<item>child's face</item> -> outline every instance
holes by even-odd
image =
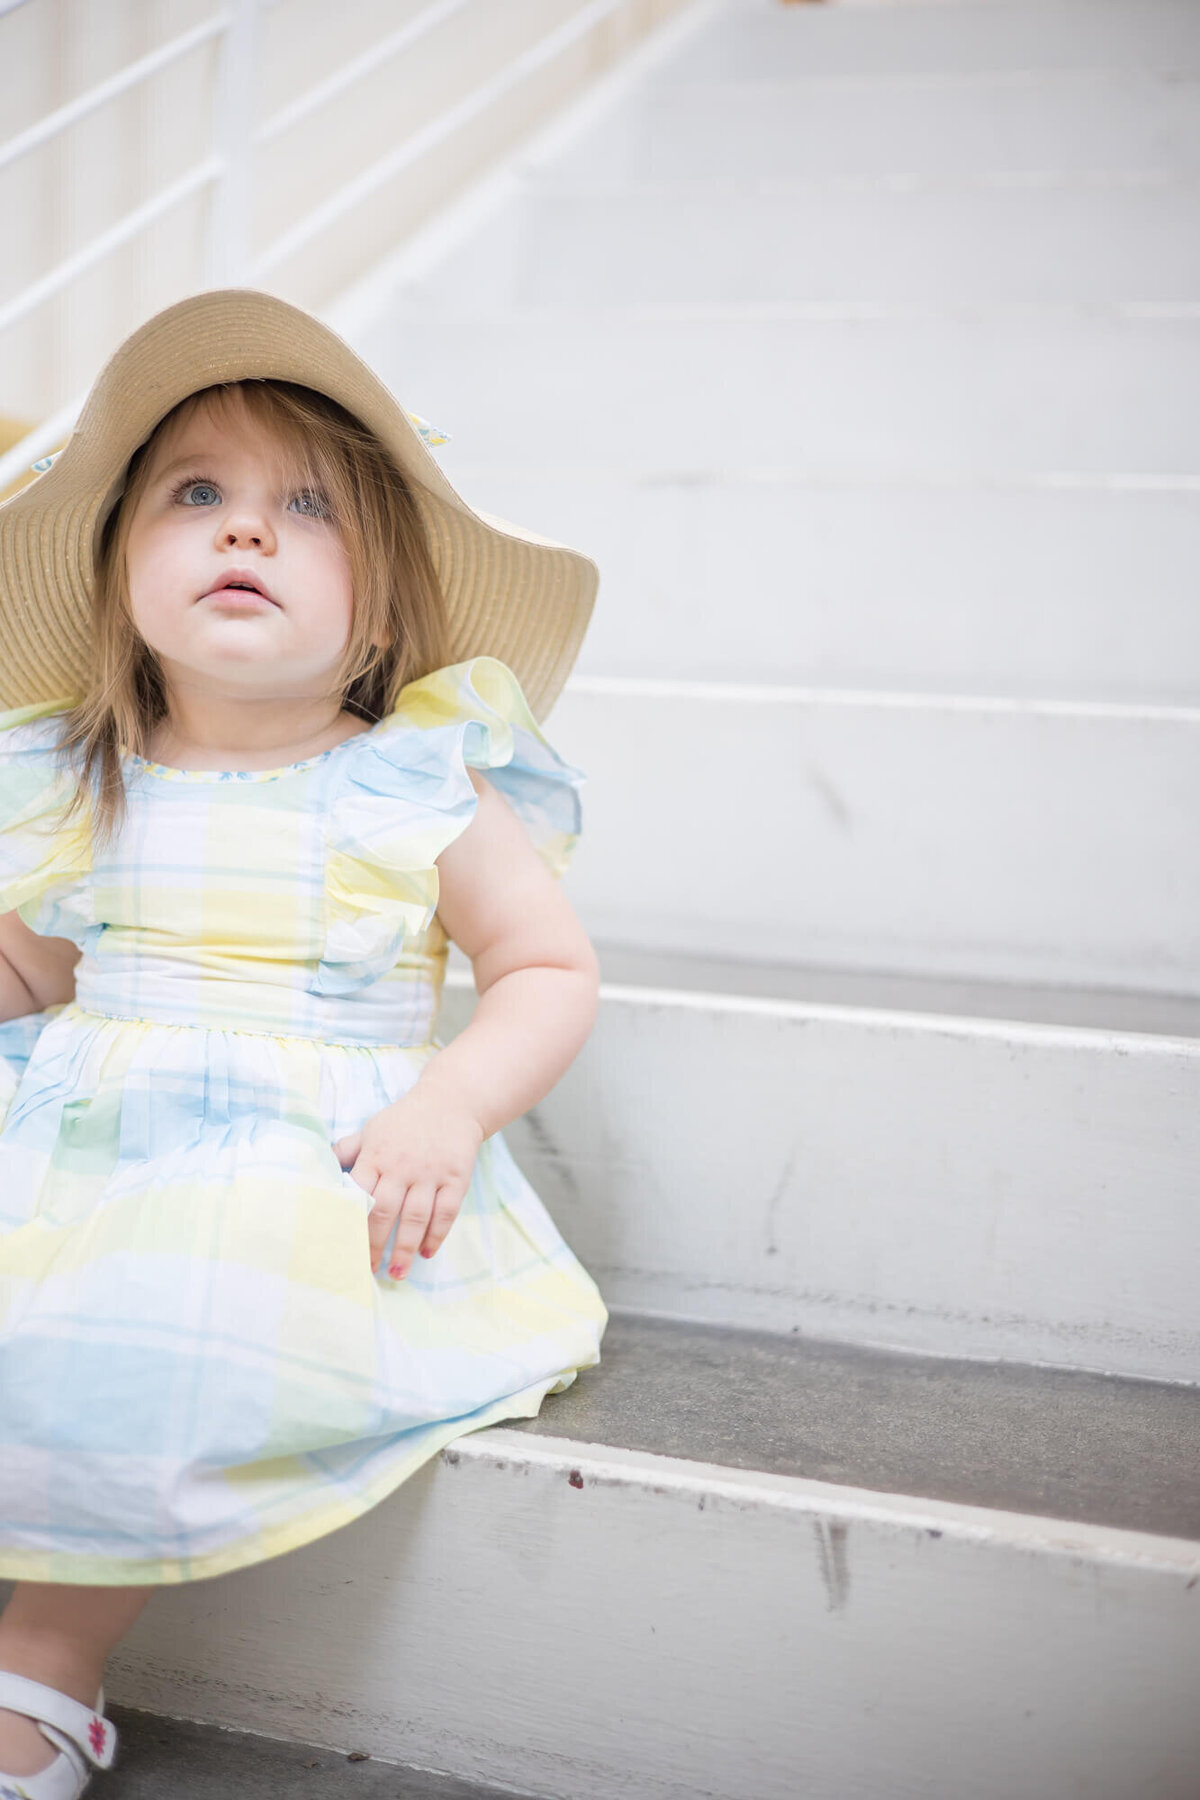
[[[162,662],[167,679],[195,687],[197,677],[226,691],[270,697],[323,696],[349,636],[352,606],[351,565],[334,521],[322,515],[323,496],[295,486],[286,476],[287,457],[243,408],[219,414],[202,404],[154,445],[145,484],[131,521],[127,543],[128,584],[134,625]],[[259,591],[246,591],[230,583],[256,583]]]

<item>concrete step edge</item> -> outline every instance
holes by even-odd
[[[616,696],[650,701],[683,700],[726,705],[739,700],[768,705],[811,706],[1006,715],[1153,723],[1164,722],[1200,725],[1200,706],[1145,702],[1050,699],[1038,696],[969,694],[877,688],[853,689],[830,686],[598,674],[572,674],[564,691],[591,697]]]
[[[1186,1033],[1126,1025],[1076,1024],[1011,1017],[996,1017],[909,1006],[904,1007],[773,997],[718,988],[690,987],[601,980],[600,1001],[642,1008],[668,1008],[792,1020],[823,1019],[859,1024],[866,1030],[880,1027],[1004,1041],[1111,1051],[1133,1056],[1200,1057],[1200,1040]],[[444,980],[447,988],[468,993],[475,991],[470,969],[450,967]],[[1162,999],[1158,996],[1144,996],[1147,1007]],[[1127,1003],[1140,997],[1119,995],[1115,999]]]
[[[464,310],[452,315],[455,324],[471,316],[493,328],[590,324],[598,320],[621,324],[754,326],[764,324],[803,325],[949,323],[976,325],[1040,322],[1114,321],[1164,325],[1191,324],[1200,319],[1200,301],[1190,296],[1145,296],[1137,299],[999,300],[988,299],[886,300],[846,293],[830,299],[681,300],[579,303],[558,301],[538,305],[507,299],[501,304],[484,303],[476,312]],[[423,300],[397,304],[396,313],[407,328],[445,326],[447,313]]]
[[[535,1438],[500,1426],[456,1440],[439,1454],[452,1467],[463,1461],[517,1477],[526,1471],[559,1471],[570,1485],[585,1493],[589,1485],[693,1498],[697,1504],[725,1503],[735,1510],[767,1509],[803,1519],[871,1523],[899,1536],[926,1534],[981,1545],[1012,1544],[1040,1556],[1136,1565],[1165,1571],[1192,1572],[1200,1584],[1200,1543],[1187,1539],[901,1494],[886,1493],[763,1471],[748,1471],[649,1452],[539,1435]]]
[[[334,1743],[207,1721],[184,1711],[166,1711],[115,1703],[106,1709],[119,1734],[119,1755],[113,1777],[122,1795],[146,1797],[169,1794],[172,1800],[210,1800],[222,1781],[224,1792],[258,1800],[295,1793],[298,1780],[309,1800],[343,1800],[349,1781],[362,1800],[480,1800],[541,1800],[531,1790],[494,1782],[466,1782],[428,1766],[356,1751],[353,1737]],[[362,1761],[352,1772],[344,1766],[353,1757]]]
[[[648,463],[559,462],[551,465],[516,459],[500,463],[483,460],[460,461],[455,468],[455,480],[464,485],[486,480],[527,481],[539,484],[600,485],[615,489],[630,485],[655,490],[678,488],[802,488],[818,491],[957,493],[961,492],[1086,493],[1127,496],[1200,493],[1200,473],[1171,472],[1039,470],[1031,468],[959,469],[916,468],[911,469],[808,466],[797,464],[695,464],[664,468]]]
[[[1067,192],[1105,190],[1137,196],[1145,190],[1193,189],[1200,181],[1200,174],[1188,167],[1151,169],[1064,168],[1037,171],[845,172],[814,171],[811,175],[703,177],[647,176],[636,181],[586,182],[571,174],[520,179],[515,196],[528,203],[573,201],[585,206],[598,202],[731,200],[804,198],[816,194],[856,192],[901,196],[934,193],[978,196],[982,192],[1033,191]]]
[[[820,88],[835,90],[859,89],[874,93],[882,89],[950,90],[981,87],[1024,88],[1041,86],[1056,88],[1094,83],[1129,87],[1190,86],[1200,82],[1200,68],[1179,68],[1165,58],[1161,67],[1148,63],[1130,70],[1115,64],[1081,62],[1070,68],[1030,65],[1023,68],[998,69],[987,65],[974,69],[918,69],[898,71],[786,72],[767,75],[698,76],[647,83],[641,95],[661,107],[665,100],[677,97],[683,102],[718,95],[758,98],[768,95],[801,95]]]

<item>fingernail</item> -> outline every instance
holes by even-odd
[[[402,1266],[394,1263],[389,1269],[389,1276],[394,1279],[398,1279],[402,1278],[404,1274],[404,1270]]]

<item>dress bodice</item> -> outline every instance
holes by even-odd
[[[367,730],[312,759],[273,771],[183,771],[126,758],[127,816],[111,845],[95,850],[86,814],[65,827],[57,821],[74,783],[58,749],[61,706],[35,707],[0,716],[0,912],[15,907],[35,932],[74,940],[83,952],[76,974],[77,1004],[103,1016],[363,1044],[423,1044],[436,1024],[447,953],[447,938],[437,917],[437,857],[469,824],[478,801],[467,768],[484,770],[520,816],[552,872],[562,874],[579,835],[581,772],[562,761],[541,732],[510,669],[483,656],[437,670],[403,688],[393,711]]]

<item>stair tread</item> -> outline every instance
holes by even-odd
[[[1200,1037],[1200,998],[1183,995],[918,975],[869,970],[846,970],[682,953],[599,942],[595,945],[605,983],[775,999],[787,1002],[856,1007],[1050,1025],[1188,1037]]]
[[[233,1793],[243,1800],[290,1800],[299,1792],[312,1799],[358,1796],[366,1800],[487,1800],[512,1791],[376,1759],[350,1763],[345,1751],[272,1738],[215,1725],[203,1725],[112,1704],[106,1709],[119,1733],[119,1765],[112,1775],[96,1777],[96,1794],[119,1794],[122,1800],[159,1800],[167,1793],[175,1800],[228,1800]]]
[[[537,1418],[503,1428],[904,1495],[1190,1539],[1200,1539],[1200,1388],[1048,1367],[927,1356],[613,1311],[598,1366],[583,1371],[570,1389],[548,1398]]]
[[[903,6],[825,6],[802,14],[779,7],[726,7],[656,74],[659,86],[702,79],[774,78],[781,72],[811,77],[920,74],[1070,72],[1085,68],[1188,70],[1200,67],[1200,18],[1186,0],[1140,0],[1137,6],[1110,0],[1007,0],[1007,4],[948,5],[910,0]]]
[[[851,970],[681,952],[595,941],[603,981],[609,985],[887,1011],[1191,1038],[1200,1037],[1200,997],[1111,989],[918,975],[879,970]],[[451,985],[471,984],[469,965],[457,947],[450,946]]]

